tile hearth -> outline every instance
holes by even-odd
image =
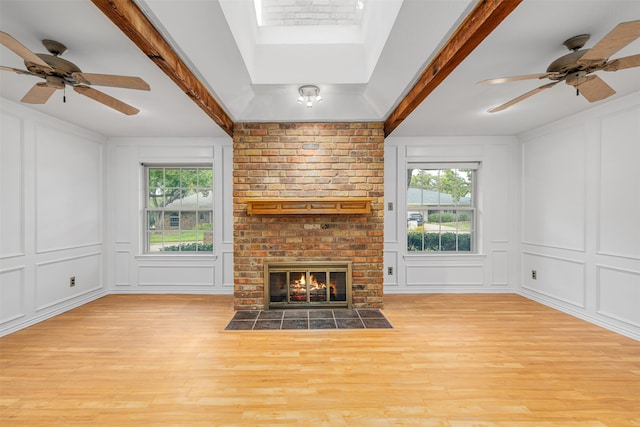
[[[245,310],[237,311],[225,330],[284,330],[325,329],[359,329],[383,328],[392,329],[391,325],[380,310],[374,309],[320,309],[296,310]]]

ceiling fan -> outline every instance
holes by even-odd
[[[596,102],[615,94],[615,90],[596,75],[591,74],[597,71],[607,71],[611,72],[640,66],[640,54],[609,60],[609,57],[632,42],[640,36],[640,19],[619,24],[590,49],[581,49],[591,36],[587,34],[579,35],[566,40],[563,44],[572,52],[561,57],[552,62],[544,73],[524,75],[491,79],[478,82],[478,84],[495,84],[520,80],[549,78],[551,82],[523,94],[503,104],[488,110],[490,112],[496,112],[504,110],[513,105],[542,91],[551,88],[563,80],[566,84],[576,88],[576,93],[580,94],[590,102]]]
[[[6,71],[12,71],[18,74],[25,74],[41,78],[46,81],[37,83],[26,93],[21,102],[33,104],[45,104],[56,90],[71,86],[76,92],[127,115],[134,115],[138,113],[138,109],[91,87],[91,85],[115,87],[150,91],[150,87],[142,78],[125,76],[101,74],[84,73],[74,64],[60,57],[67,49],[65,45],[56,41],[46,39],[41,41],[50,54],[34,53],[10,35],[0,31],[0,43],[15,53],[23,59],[27,70],[1,66],[0,69]]]

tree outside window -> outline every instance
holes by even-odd
[[[211,164],[206,166],[185,166],[181,167],[163,166],[149,166],[145,167],[147,187],[145,232],[146,236],[146,253],[153,253],[213,253],[213,172]]]

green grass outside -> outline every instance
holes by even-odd
[[[175,234],[165,234],[163,239],[163,234],[154,234],[150,235],[149,240],[150,243],[161,243],[164,241],[165,243],[196,242],[196,241],[201,242],[203,241],[203,236],[204,235],[200,234],[199,239],[196,239],[196,231],[188,231]]]

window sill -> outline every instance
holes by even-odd
[[[213,261],[217,260],[217,256],[212,254],[204,254],[200,255],[188,254],[165,254],[161,255],[151,254],[143,254],[141,255],[136,255],[135,258],[136,260],[151,261],[189,261],[191,260],[196,261],[209,260]]]
[[[487,255],[483,254],[472,253],[468,254],[458,253],[444,254],[440,253],[426,254],[423,253],[419,254],[406,254],[402,257],[408,261],[420,261],[424,260],[435,261],[452,261],[456,260],[475,261],[484,261],[487,257]]]

